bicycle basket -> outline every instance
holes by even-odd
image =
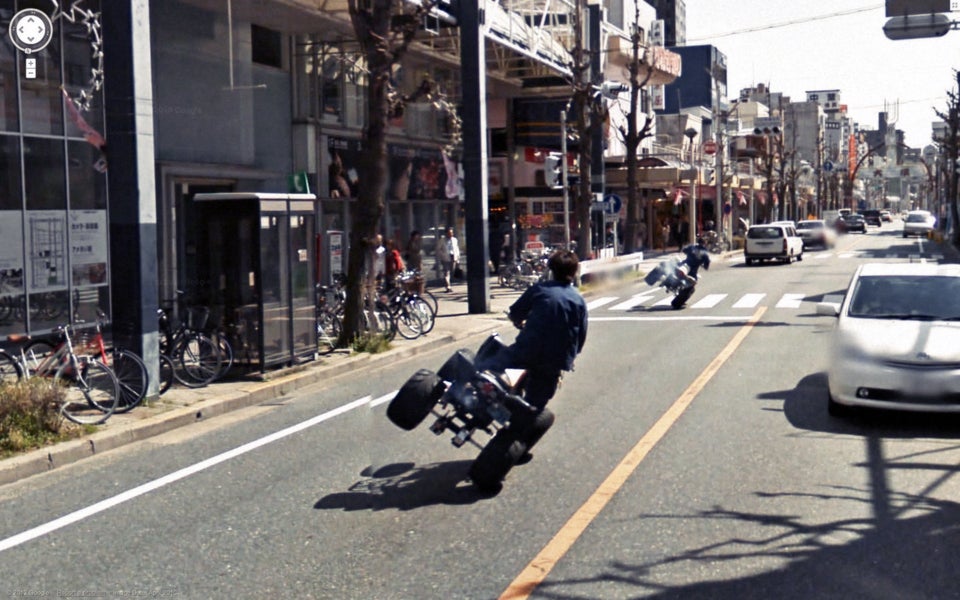
[[[202,306],[192,306],[187,309],[186,322],[189,329],[197,331],[205,329],[210,313],[209,308]]]

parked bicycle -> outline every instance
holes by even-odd
[[[115,412],[120,395],[120,385],[114,372],[105,364],[89,356],[78,355],[75,351],[71,335],[72,325],[64,325],[56,328],[61,340],[50,350],[50,344],[42,340],[33,340],[28,336],[9,336],[8,341],[19,345],[19,357],[0,349],[0,371],[7,380],[10,373],[15,373],[17,378],[41,377],[50,378],[57,391],[60,415],[74,423],[83,424],[102,424]]]
[[[221,371],[222,363],[222,356],[217,344],[207,336],[200,332],[209,316],[209,311],[203,307],[191,307],[186,311],[187,317],[174,326],[165,308],[158,309],[160,340],[160,354],[168,359],[166,366],[161,357],[161,372],[168,376],[171,374],[176,381],[188,387],[194,388],[206,386],[217,378]],[[161,387],[171,384],[169,380],[161,381]],[[182,292],[177,293],[182,303]]]

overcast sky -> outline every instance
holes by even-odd
[[[805,92],[811,90],[838,89],[850,115],[866,129],[877,129],[878,115],[887,104],[891,119],[897,118],[896,128],[904,130],[907,145],[921,148],[931,142],[931,123],[938,120],[933,108],[944,111],[948,92],[957,90],[955,69],[960,68],[960,31],[952,31],[940,38],[894,41],[887,39],[881,28],[887,20],[883,1],[855,0],[686,0],[688,45],[713,44],[728,57],[728,96],[735,99],[742,88],[764,83],[798,101],[805,100]],[[960,13],[951,13],[951,18],[960,19]]]

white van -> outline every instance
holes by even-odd
[[[746,265],[752,265],[755,261],[772,260],[776,259],[789,264],[795,260],[802,260],[803,250],[803,242],[793,225],[781,223],[769,223],[771,224],[753,225],[747,230],[744,253]]]

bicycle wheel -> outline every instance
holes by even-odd
[[[438,299],[433,293],[426,289],[424,289],[422,294],[418,294],[426,300],[431,307],[434,314],[438,313]]]
[[[55,352],[55,348],[53,344],[44,340],[33,340],[24,348],[23,355],[26,367],[32,375],[49,376],[54,374],[59,365],[50,364],[46,365],[44,363],[48,357],[52,356]]]
[[[199,334],[192,334],[189,338],[185,339],[180,346],[174,359],[174,376],[178,382],[193,388],[205,386],[215,380],[220,370],[221,362],[220,353],[215,343],[206,336]]]
[[[413,312],[418,315],[422,323],[422,334],[426,335],[434,328],[436,314],[427,301],[419,296],[413,296],[408,302],[409,309]]]
[[[112,370],[101,362],[94,360],[86,360],[81,363],[71,361],[61,366],[53,377],[54,384],[62,396],[60,414],[70,421],[80,424],[103,424],[115,411],[120,393],[118,380]]]
[[[10,355],[6,352],[0,349],[0,384],[16,381],[22,377],[22,372],[19,363]]]
[[[219,332],[214,335],[212,339],[216,345],[221,355],[221,366],[215,380],[219,380],[228,374],[234,363],[234,353],[232,345],[225,334]]]
[[[339,318],[331,312],[325,310],[318,315],[317,322],[317,339],[318,351],[322,354],[328,354],[334,350],[341,331],[341,323]]]
[[[173,361],[166,354],[161,354],[159,357],[159,394],[162,395],[171,387],[175,378],[175,371]]]
[[[397,331],[403,338],[412,340],[420,336],[423,331],[423,325],[419,315],[411,309],[410,304],[404,304],[398,313],[393,316]]]
[[[149,381],[149,377],[146,365],[140,357],[131,351],[119,348],[113,350],[111,366],[117,378],[120,388],[120,393],[115,412],[122,413],[128,412],[140,404],[147,393]]]

